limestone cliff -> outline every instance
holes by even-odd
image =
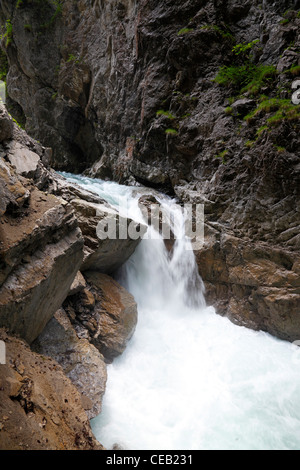
[[[7,81],[11,109],[25,121],[28,132],[54,151],[51,162],[54,167],[125,182],[138,181],[176,194],[182,202],[205,203],[207,237],[204,249],[197,254],[201,274],[207,286],[207,299],[215,305],[219,312],[242,324],[266,330],[285,339],[298,339],[300,334],[299,289],[299,153],[299,106],[291,102],[293,81],[299,77],[299,0],[257,1],[167,0],[51,1],[24,0],[20,2],[2,0],[0,11],[4,32],[2,44],[9,61]]]

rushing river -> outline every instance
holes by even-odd
[[[140,243],[136,251],[123,268],[119,280],[134,296],[138,305],[139,320],[135,333],[124,354],[108,366],[108,382],[101,415],[92,420],[92,428],[98,440],[109,450],[115,445],[128,450],[161,450],[230,449],[269,450],[300,449],[300,349],[295,345],[277,339],[263,332],[257,332],[232,324],[229,320],[218,315],[212,307],[206,307],[202,283],[198,275],[193,252],[187,249],[189,242],[185,237],[178,238],[171,259],[162,240],[149,237]],[[136,189],[108,182],[70,175],[65,175],[73,181],[98,194],[112,204],[121,207],[129,201],[130,215],[138,221],[141,216],[138,209]],[[182,231],[183,216],[180,210],[175,210],[169,199],[162,196],[160,201],[165,209],[174,211],[177,235]]]

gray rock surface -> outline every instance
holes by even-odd
[[[276,252],[283,250],[285,258],[296,257],[299,249],[299,190],[300,186],[299,147],[299,106],[288,110],[292,95],[291,84],[299,75],[299,0],[285,0],[256,2],[233,0],[218,2],[210,0],[156,0],[64,1],[60,12],[49,2],[40,2],[33,8],[24,2],[17,10],[9,0],[2,0],[0,10],[0,21],[12,19],[13,37],[6,49],[9,61],[8,90],[11,99],[19,105],[26,119],[26,129],[47,147],[53,147],[52,164],[56,169],[80,172],[125,183],[137,181],[177,196],[181,202],[204,203],[207,224],[218,229],[221,238],[233,237],[252,247],[253,263],[262,264],[255,247],[264,245],[277,271],[282,268]],[[230,318],[266,329],[279,336],[292,336],[283,325],[272,328],[274,311],[283,310],[283,315],[289,316],[289,309],[267,284],[260,295],[249,296],[246,291],[242,320],[237,308],[229,307],[233,285],[238,290],[244,281],[223,281],[217,270],[214,279],[206,275],[207,269],[199,266],[204,280],[211,293],[210,302],[223,305]],[[221,66],[241,66],[247,63],[247,55],[251,55],[251,63],[258,70],[269,65],[273,72],[264,78],[256,76],[252,88],[231,81],[225,85],[217,84],[215,78]],[[85,251],[99,249],[94,235],[85,234]],[[232,48],[239,44],[248,45],[257,40],[256,45],[237,55]],[[271,107],[259,108],[264,99],[273,100]],[[213,263],[219,264],[219,250],[213,250]],[[249,266],[241,250],[240,266]],[[223,292],[222,303],[213,292]],[[295,303],[299,301],[299,292],[293,292]],[[266,300],[270,294],[275,299],[272,304]]]
[[[102,399],[106,388],[107,374],[106,365],[103,357],[95,346],[89,343],[88,339],[79,339],[68,318],[63,309],[59,309],[49,322],[41,334],[33,344],[33,349],[39,353],[52,358],[60,364],[67,376],[76,387],[81,394],[82,398],[82,403],[89,419],[96,417],[101,412],[102,404]]]

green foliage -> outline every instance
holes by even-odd
[[[168,135],[174,135],[174,136],[178,134],[178,131],[177,130],[172,128],[169,128],[165,130],[165,133]]]
[[[228,153],[228,150],[225,150],[223,151],[218,154],[214,156],[214,158],[221,159],[222,163],[222,164],[226,164],[227,163],[225,159],[225,157]]]
[[[300,105],[296,105],[292,104],[290,100],[284,99],[263,97],[260,103],[256,109],[250,113],[244,118],[248,124],[252,122],[255,118],[270,114],[273,114],[267,118],[264,125],[262,126],[256,131],[257,137],[259,137],[265,132],[279,125],[284,122],[291,124],[300,120]]]
[[[26,128],[21,124],[16,120],[16,119],[11,116],[13,121],[19,128],[24,130]]]
[[[233,40],[234,38],[232,34],[228,31],[225,31],[223,30],[219,27],[220,26],[207,24],[208,25],[204,25],[199,29],[203,30],[214,31],[218,34],[224,39],[228,39]]]
[[[258,129],[256,133],[259,138],[265,131],[269,130],[268,126],[266,125],[264,125],[262,126]]]
[[[216,82],[221,85],[234,87],[242,93],[248,92],[253,95],[257,95],[262,87],[266,85],[267,81],[276,75],[276,68],[273,66],[268,66],[264,65],[256,66],[251,63],[247,63],[239,66],[222,66],[214,80]]]
[[[248,79],[249,73],[251,68],[247,65],[237,66],[231,65],[233,66],[221,66],[216,77],[215,77],[214,81],[220,85],[229,86],[241,87]]]
[[[240,43],[233,47],[232,52],[233,52],[237,55],[241,55],[240,54],[244,55],[252,49],[259,41],[259,39],[256,39],[251,42],[247,43]]]
[[[55,8],[55,11],[47,22],[41,25],[41,29],[47,29],[51,27],[55,22],[58,16],[62,15],[63,4],[63,0],[34,0],[39,4],[40,4],[44,11],[46,7],[50,5],[51,6]]]
[[[32,31],[32,26],[29,24],[25,24],[24,27],[25,31],[30,32]]]
[[[17,9],[21,8],[23,5],[23,0],[18,0],[16,6]]]
[[[281,23],[279,24],[284,25],[289,23],[289,19],[284,19],[279,22]]]
[[[162,109],[157,111],[156,116],[163,116],[167,117],[167,118],[172,120],[176,119],[176,115],[175,117],[170,111],[166,111]]]
[[[177,33],[179,36],[182,35],[189,33],[195,30],[192,28],[184,27],[186,28],[183,28]]]
[[[6,31],[4,35],[5,40],[6,38],[5,46],[7,47],[11,44],[13,35],[13,28],[12,23],[10,19],[7,19],[5,25]]]
[[[6,54],[0,49],[0,80],[6,82],[6,78],[8,71],[8,62]]]
[[[298,76],[300,75],[300,65],[295,65],[291,67],[288,71],[291,75]]]
[[[226,107],[225,110],[225,114],[228,115],[232,115],[233,111],[232,107],[228,106],[230,107]]]
[[[276,67],[272,65],[262,65],[255,67],[253,67],[252,72],[252,76],[249,76],[249,81],[241,91],[241,93],[249,92],[252,95],[258,95],[262,87],[266,86],[268,82],[272,80],[277,74]]]

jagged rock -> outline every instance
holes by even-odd
[[[1,365],[0,390],[0,450],[102,450],[103,448],[96,440],[91,430],[88,418],[83,407],[80,393],[65,375],[60,365],[52,359],[32,352],[24,342],[6,334],[3,330],[0,330],[0,339],[6,343],[6,365]]]
[[[83,272],[89,270],[96,270],[100,272],[113,273],[125,263],[133,253],[146,230],[146,226],[135,222],[131,219],[126,219],[120,216],[118,211],[106,204],[97,204],[79,199],[72,199],[71,203],[75,210],[80,227],[82,231],[85,243],[84,252],[84,260],[81,269]],[[126,233],[124,238],[118,235],[121,223]],[[112,227],[111,235],[106,230],[107,227]],[[131,237],[132,232],[136,233],[136,238]]]
[[[32,348],[39,353],[51,357],[61,365],[65,373],[80,392],[82,396],[82,403],[89,419],[93,418],[101,412],[102,404],[102,399],[105,391],[107,378],[106,364],[102,355],[87,339],[79,339],[71,323],[63,309],[59,309],[34,343]]]
[[[76,294],[84,290],[86,286],[86,282],[83,276],[79,270],[70,288],[70,290],[68,294],[68,296],[71,296]]]
[[[30,196],[30,192],[14,174],[13,170],[0,156],[0,218],[7,210],[12,211],[17,211],[23,207],[28,201]]]
[[[71,285],[81,264],[83,256],[83,240],[71,207],[64,201],[59,199],[52,195],[46,195],[36,189],[32,189],[26,211],[17,218],[7,213],[1,218],[1,261],[0,284],[0,325],[19,335],[30,343],[37,337],[54,314],[68,294]]]
[[[261,243],[253,244],[229,235],[211,231],[206,240],[203,249],[196,253],[196,257],[200,273],[205,283],[207,290],[206,294],[208,303],[213,303],[220,314],[228,316],[233,322],[253,329],[266,331],[284,340],[294,341],[300,337],[300,314],[299,310],[300,298],[300,283],[299,278],[300,257],[292,252],[281,248],[274,248]]]
[[[0,142],[7,140],[11,138],[13,133],[13,121],[12,119],[7,112],[5,106],[2,104],[0,104]]]
[[[220,239],[231,235],[252,247],[254,263],[257,244],[263,243],[268,249],[280,249],[297,253],[300,245],[299,224],[299,119],[278,119],[273,127],[268,119],[276,113],[259,110],[254,119],[242,119],[254,101],[253,110],[259,107],[262,97],[291,101],[291,82],[298,77],[297,67],[292,73],[289,68],[298,64],[299,36],[298,0],[266,0],[260,3],[239,0],[217,1],[188,0],[128,2],[121,0],[82,2],[64,1],[50,28],[40,29],[55,14],[55,7],[48,2],[37,2],[34,7],[13,9],[12,2],[3,0],[0,7],[1,21],[12,18],[14,38],[6,49],[9,58],[8,93],[26,115],[26,126],[31,134],[53,149],[52,164],[58,169],[81,172],[122,182],[137,181],[179,196],[181,202],[204,203],[207,223],[220,225]],[[248,53],[254,66],[271,66],[273,71],[261,85],[257,79],[252,90],[243,90],[244,84],[221,86],[214,80],[222,65],[244,65]],[[224,281],[223,255],[213,241],[212,248],[204,249],[203,257],[209,257],[209,270],[214,270],[214,276],[207,275],[206,282],[211,301],[226,310],[228,305],[227,285],[236,286],[241,299],[241,284]],[[86,259],[100,247],[94,233],[98,221],[87,222],[82,203],[78,217],[86,224],[85,247]],[[274,311],[273,304],[258,310],[260,295],[243,304],[244,312],[268,315]],[[258,38],[259,42],[254,48],[246,49],[246,55],[233,53],[233,47],[238,44],[249,45]],[[230,114],[225,109],[239,97]],[[68,200],[82,197],[70,195],[68,189],[64,193]],[[54,178],[50,192],[60,189]],[[231,316],[239,313],[231,302]],[[114,246],[102,247],[113,254]],[[289,314],[279,297],[285,316]],[[220,294],[225,300],[219,301],[214,293]],[[97,260],[107,268],[106,259]],[[239,265],[249,266],[245,258]],[[30,24],[30,31],[24,29],[24,24]],[[91,197],[88,202],[99,203]]]
[[[34,177],[35,173],[37,172],[38,166],[40,162],[40,157],[35,153],[29,150],[26,146],[22,146],[18,141],[14,141],[11,146],[8,153],[8,159],[11,164],[15,167],[17,173],[25,177],[29,178]]]
[[[116,357],[123,353],[135,330],[137,319],[137,306],[133,296],[129,293],[117,282],[109,276],[95,271],[89,271],[84,273],[88,286],[86,290],[74,296],[70,297],[65,301],[64,306],[75,327],[78,336],[88,338],[99,350],[104,356],[109,363]]]

